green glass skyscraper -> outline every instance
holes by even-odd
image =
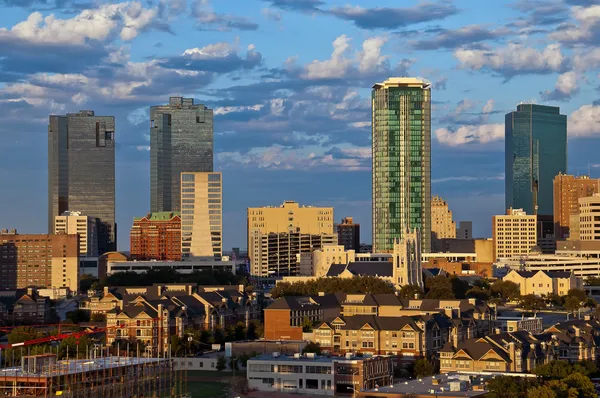
[[[506,208],[522,208],[528,214],[553,215],[553,179],[560,173],[566,174],[567,160],[567,116],[560,114],[559,107],[555,107],[531,104],[519,104],[516,110],[505,115],[505,196]]]
[[[431,243],[431,99],[430,84],[415,78],[391,78],[382,83],[374,84],[372,92],[372,200],[373,252],[392,252],[394,239],[401,239],[406,228],[417,228],[421,231],[423,252],[429,252]]]

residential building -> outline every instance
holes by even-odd
[[[473,239],[472,228],[472,221],[460,221],[457,229],[456,238],[459,239]]]
[[[248,255],[251,267],[251,272],[254,276],[260,273],[261,267],[256,265],[255,259],[259,256],[259,247],[263,244],[259,242],[253,242],[255,238],[261,240],[265,236],[281,234],[302,234],[305,236],[319,236],[323,234],[330,235],[334,235],[334,216],[332,207],[324,207],[302,206],[293,201],[284,201],[283,204],[277,207],[267,207],[247,208],[248,238]],[[337,235],[335,240],[331,243],[336,244],[338,240]]]
[[[554,178],[553,185],[553,207],[554,213],[555,235],[558,240],[562,240],[571,236],[571,216],[579,214],[579,199],[591,196],[595,193],[600,192],[600,179],[592,179],[587,175],[577,176],[569,175],[560,173]]]
[[[218,172],[182,172],[181,177],[181,232],[181,250],[183,259],[196,258],[213,258],[220,261],[223,252],[222,241],[223,230],[222,225],[222,216],[223,212],[222,201],[222,174]]]
[[[67,287],[73,292],[78,292],[79,272],[79,239],[77,234],[19,234],[14,230],[1,230],[0,235],[0,270],[1,274],[0,285],[0,290],[11,290],[30,287]]]
[[[180,213],[174,212],[158,212],[156,213],[148,213],[145,217],[134,218],[133,225],[130,234],[130,255],[133,260],[181,261],[181,217]]]
[[[536,230],[537,222],[537,217],[534,215],[527,215],[523,209],[515,209],[509,208],[506,215],[501,215],[493,216],[493,224],[494,260],[510,258],[515,258],[529,254],[533,248],[537,245],[537,234]]]
[[[434,196],[431,201],[431,239],[432,251],[435,252],[440,251],[438,239],[455,239],[457,234],[456,224],[452,217],[452,212],[449,208],[447,202],[438,196]]]
[[[525,295],[532,294],[540,296],[547,296],[553,294],[561,296],[566,296],[570,289],[583,289],[583,281],[581,277],[576,276],[573,272],[561,271],[534,271],[512,270],[502,279],[506,281],[510,281],[519,285],[521,295]]]
[[[93,110],[85,110],[77,113],[71,113],[64,115],[50,115],[48,130],[48,233],[54,232],[55,218],[70,210],[76,210],[89,217],[97,219],[98,245],[99,254],[116,250],[117,234],[115,219],[115,120],[113,116],[96,116]]]
[[[236,263],[232,261],[215,260],[210,258],[206,259],[202,258],[194,258],[184,261],[158,261],[154,260],[140,261],[122,261],[120,258],[115,261],[106,261],[106,275],[109,275],[120,272],[129,272],[144,273],[150,270],[170,269],[182,274],[186,274],[206,270],[223,270],[235,274],[236,268]]]
[[[579,227],[578,225],[579,239],[582,241],[600,241],[600,193],[596,193],[591,196],[585,197],[579,199]]]
[[[540,334],[543,330],[543,317],[527,317],[522,316],[516,317],[511,317],[499,316],[495,318],[495,329],[496,333],[524,331],[534,334]]]
[[[193,98],[169,97],[169,105],[150,106],[150,182],[151,212],[163,212],[180,211],[180,180],[182,172],[213,172],[213,110],[201,104],[194,104]]]
[[[389,79],[372,87],[372,194],[373,252],[392,252],[395,239],[401,239],[406,228],[419,229],[422,235],[422,252],[429,252],[431,248],[431,87],[430,83],[414,78],[403,77]]]
[[[569,235],[567,239],[567,240],[572,241],[579,241],[580,239],[579,221],[580,222],[579,216],[579,212],[575,213],[569,217],[570,221],[569,226]]]
[[[352,217],[346,217],[342,219],[342,223],[337,225],[338,244],[344,246],[345,250],[353,250],[357,253],[360,249],[360,224],[354,223]]]
[[[333,396],[340,394],[352,394],[360,390],[389,385],[393,382],[393,372],[394,366],[392,356],[356,357],[349,355],[345,357],[332,357],[318,356],[309,353],[304,355],[296,354],[292,356],[281,356],[277,354],[260,356],[248,360],[247,372],[248,388],[263,392],[279,392],[291,394]]]
[[[553,215],[553,180],[557,175],[566,173],[567,163],[567,116],[560,114],[560,108],[533,104],[519,104],[516,110],[505,115],[505,182],[506,208],[522,209],[529,215]]]
[[[98,241],[96,219],[81,214],[81,212],[71,212],[67,211],[61,215],[55,217],[54,234],[77,234],[79,237],[79,253],[80,257],[98,257]]]
[[[25,294],[24,294],[14,303],[12,312],[13,316],[13,322],[17,324],[43,324],[50,320],[51,311],[50,300],[46,297],[39,296],[33,289],[29,288]]]
[[[315,250],[336,244],[338,239],[337,234],[311,234],[296,232],[287,232],[263,234],[261,231],[256,230],[250,232],[252,246],[249,247],[249,253],[252,252],[251,274],[257,276],[269,277],[276,276],[295,276],[301,274],[300,263],[302,254],[310,254]]]

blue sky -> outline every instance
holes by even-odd
[[[370,86],[388,77],[404,75],[421,77],[433,83],[432,158],[432,193],[447,198],[456,220],[473,220],[476,236],[490,236],[491,215],[504,212],[504,115],[526,100],[560,106],[569,121],[569,172],[600,177],[600,90],[600,6],[591,0],[476,1],[252,0],[154,0],[122,3],[63,0],[0,0],[0,135],[1,228],[17,227],[21,232],[45,232],[47,213],[47,115],[87,109],[116,117],[117,163],[117,217],[120,249],[127,249],[132,218],[149,210],[148,106],[167,102],[169,96],[190,96],[215,110],[215,169],[224,172],[224,247],[245,246],[247,206],[276,205],[289,198],[304,204],[334,206],[336,219],[351,215],[362,224],[363,242],[371,240],[370,115]]]

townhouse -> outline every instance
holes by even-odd
[[[502,280],[514,282],[519,286],[521,295],[534,294],[540,296],[554,294],[561,296],[567,295],[570,289],[583,289],[583,279],[572,272],[562,271],[535,271],[511,270]]]

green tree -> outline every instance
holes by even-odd
[[[598,369],[594,361],[590,360],[585,360],[577,363],[573,365],[573,371],[581,373],[589,377],[589,376],[593,375],[597,373]]]
[[[409,299],[413,299],[417,297],[423,297],[424,293],[422,289],[418,286],[414,285],[406,285],[402,286],[398,294],[399,298]]]
[[[91,315],[90,320],[92,322],[106,322],[106,316],[105,314],[97,313]]]
[[[263,335],[263,328],[261,323],[255,320],[251,320],[249,323],[247,331],[247,338],[250,340],[254,340],[262,337]]]
[[[564,305],[564,300],[562,297],[555,293],[551,293],[545,298],[545,302],[549,305],[553,306],[557,306],[559,307]]]
[[[597,398],[597,394],[595,390],[594,384],[591,382],[590,378],[578,372],[575,372],[562,379],[562,382],[567,385],[571,389],[576,389],[578,393],[577,397],[586,398]]]
[[[558,396],[554,390],[551,387],[544,385],[528,390],[527,395],[528,398],[557,398]]]
[[[467,290],[466,295],[467,298],[473,298],[484,301],[489,300],[490,296],[490,292],[486,289],[478,286],[474,286]]]
[[[529,295],[522,296],[519,300],[519,306],[525,310],[533,312],[535,316],[540,309],[546,308],[546,304],[544,300],[540,297],[533,294],[527,294]]]
[[[467,298],[466,294],[469,289],[471,288],[468,282],[461,279],[457,276],[453,275],[449,278],[452,286],[452,290],[454,294],[454,297],[458,299],[463,299]]]
[[[537,375],[546,379],[561,379],[565,377],[572,372],[572,365],[566,361],[558,360],[554,360],[546,364],[536,367],[532,372]]]
[[[238,322],[235,327],[234,334],[234,339],[237,341],[246,339],[246,327],[244,323],[242,322]]]
[[[9,343],[13,344],[35,339],[42,336],[35,328],[23,326],[24,327],[19,327],[15,328],[8,334],[7,338]]]
[[[596,276],[590,276],[586,278],[584,282],[586,286],[600,286],[600,277]]]
[[[426,283],[427,289],[426,298],[431,299],[451,299],[455,298],[453,290],[452,281],[447,277],[443,275],[438,275],[434,277],[429,279],[428,279]]]
[[[235,339],[235,329],[233,326],[229,325],[225,327],[225,341],[227,342],[234,341]]]
[[[207,330],[202,330],[200,334],[200,336],[199,341],[205,344],[210,344],[214,343],[214,340],[212,334]]]
[[[304,333],[309,333],[313,331],[313,322],[307,317],[306,316],[303,320],[302,328]]]
[[[571,313],[577,313],[580,308],[582,307],[582,303],[578,297],[574,296],[566,296],[564,303],[564,305],[565,309]]]
[[[296,296],[315,295],[321,292],[330,294],[342,291],[352,294],[357,293],[386,294],[394,293],[395,289],[390,283],[378,277],[370,276],[361,277],[356,276],[352,278],[320,278],[305,282],[294,282],[296,283],[282,282],[278,283],[270,292],[272,298],[278,298],[284,296]]]
[[[83,274],[80,278],[79,284],[79,288],[81,292],[86,292],[91,289],[93,285],[98,282],[98,278],[92,276],[87,274]]]
[[[322,354],[321,353],[321,349],[319,344],[318,343],[310,342],[303,348],[302,352],[303,354],[308,353],[314,353],[318,355]]]
[[[76,310],[67,312],[66,315],[67,320],[74,324],[78,324],[84,322],[89,322],[90,320],[89,312],[79,309]]]
[[[220,327],[215,327],[213,331],[212,337],[215,344],[222,344],[226,341],[225,337],[225,333],[224,333],[222,328]]]
[[[487,382],[487,387],[489,392],[487,396],[491,398],[516,398],[525,397],[528,389],[530,385],[529,381],[523,378],[519,378],[510,376],[500,376],[492,379]]]
[[[58,348],[59,354],[58,353],[59,359],[70,358],[85,358],[89,349],[94,345],[88,336],[84,335],[78,338],[73,337],[69,337],[62,340],[59,344]]]
[[[587,299],[587,295],[586,294],[583,290],[575,288],[573,288],[568,291],[567,295],[571,297],[575,297],[579,299],[579,301],[583,302],[584,301]]]
[[[216,367],[215,365],[215,367],[217,371],[221,371],[224,370],[227,364],[225,356],[221,355],[217,357]]]
[[[172,335],[170,339],[171,347],[171,351],[174,356],[184,356],[184,348],[182,344],[181,338],[177,335]]]
[[[501,298],[504,302],[517,300],[520,296],[520,289],[519,285],[513,282],[509,281],[497,280],[490,286],[490,290],[491,296]]]
[[[435,368],[433,364],[427,360],[425,359],[419,359],[415,361],[414,366],[414,373],[415,377],[419,378],[424,377],[431,376],[435,374]]]

